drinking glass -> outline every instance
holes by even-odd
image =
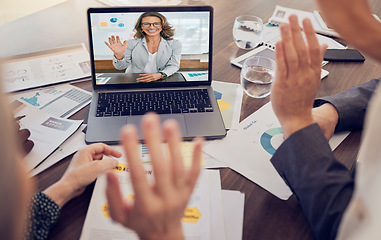
[[[276,64],[273,59],[261,56],[254,56],[245,60],[241,72],[241,85],[248,96],[255,98],[263,98],[269,96],[271,92],[271,87],[275,73]]]
[[[254,16],[245,15],[243,16],[238,16],[235,20],[233,28],[233,37],[235,42],[239,48],[247,50],[255,48],[262,40],[263,24],[261,18]]]

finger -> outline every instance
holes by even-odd
[[[112,158],[108,157],[107,158],[103,158],[99,160],[95,161],[94,160],[91,164],[90,162],[90,166],[93,170],[92,171],[96,174],[94,175],[98,176],[102,173],[108,170],[112,170],[114,168],[118,165],[118,161]]]
[[[101,143],[96,143],[94,144],[88,145],[88,146],[84,148],[91,152],[92,156],[99,155],[97,154],[102,154],[119,158],[120,157],[122,156],[122,153],[121,153],[115,149],[105,144]]]
[[[289,74],[297,71],[298,69],[298,59],[297,55],[292,39],[290,31],[290,26],[287,24],[282,24],[280,27],[283,45],[283,50],[286,62],[287,70],[288,68],[287,73]]]
[[[19,138],[21,142],[24,142],[30,137],[31,133],[28,129],[21,129],[23,130],[19,130],[18,135]]]
[[[151,161],[153,168],[157,189],[160,193],[164,193],[168,190],[168,186],[170,186],[170,174],[169,170],[168,161],[164,156],[162,150],[162,138],[160,124],[160,120],[157,114],[151,113],[147,113],[149,114],[145,114],[142,120],[142,127],[144,138],[146,142],[150,156]]]
[[[170,168],[172,172],[173,180],[174,181],[178,181],[178,180],[183,178],[184,176],[184,166],[183,159],[181,151],[181,136],[179,127],[178,122],[172,119],[168,120],[164,123],[164,129],[165,137],[167,141],[169,150],[170,160]]]
[[[322,44],[320,47],[321,60],[322,59],[324,59],[324,55],[328,47],[328,45],[326,44]]]
[[[196,138],[193,140],[194,144],[193,157],[192,161],[192,165],[187,175],[187,182],[190,190],[191,190],[189,194],[191,194],[196,183],[200,172],[201,171],[200,167],[201,163],[202,149],[202,145],[204,141],[203,138]]]
[[[120,38],[119,36],[116,36],[116,41],[117,43],[121,43]]]
[[[149,80],[150,78],[150,76],[146,76],[142,77],[136,79],[138,80]]]
[[[110,45],[107,41],[103,42],[111,49]]]
[[[111,36],[112,44],[115,44],[116,40],[115,41],[115,36],[113,35]]]
[[[14,121],[15,125],[15,127],[16,131],[20,130],[21,126],[20,127],[20,122],[18,121]]]
[[[319,66],[319,68],[321,68],[321,64],[323,59],[320,50],[320,46],[314,30],[310,20],[308,19],[304,19],[303,22],[303,26],[306,37],[308,44],[308,48],[310,59],[310,64],[313,66]]]
[[[299,63],[299,67],[304,67],[308,65],[308,53],[306,45],[304,39],[302,35],[297,16],[292,14],[289,18],[290,25],[291,29],[292,37],[296,51],[298,55]]]
[[[283,80],[287,78],[287,67],[285,58],[284,54],[284,50],[283,43],[284,42],[280,41],[276,43],[275,53],[276,63],[276,75],[277,75],[276,79],[279,79],[283,81]],[[275,81],[274,84],[276,84]]]
[[[109,206],[109,210],[111,218],[115,221],[123,224],[127,221],[124,220],[127,218],[127,214],[123,211],[120,210],[121,208],[124,204],[123,198],[120,190],[120,186],[117,178],[115,174],[111,172],[107,172],[107,182],[106,193],[107,199]]]
[[[34,142],[30,140],[28,140],[24,142],[23,146],[25,154],[27,154],[31,151],[34,146]]]
[[[96,154],[92,156],[93,160],[101,160],[102,159],[104,155],[102,154]]]
[[[127,44],[127,40],[126,39],[123,43],[123,46]]]
[[[139,145],[136,128],[132,125],[127,125],[122,129],[121,134],[122,144],[126,154],[126,156],[130,170],[130,174],[134,191],[137,198],[141,199],[144,198],[146,199],[150,197],[150,187],[146,178],[145,174],[145,170],[141,162],[139,149]]]

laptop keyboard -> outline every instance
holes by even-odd
[[[190,90],[182,90],[160,91],[137,92],[127,93],[122,92],[102,93],[98,93],[98,101],[96,117],[126,116],[133,115],[142,115],[151,111],[160,114],[192,113],[207,112],[213,112],[213,108],[210,101],[208,93],[206,89],[194,89]]]

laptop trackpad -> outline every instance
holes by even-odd
[[[188,135],[184,117],[182,114],[160,114],[159,116],[162,124],[165,120],[169,119],[173,119],[176,120],[179,124],[180,129],[181,131],[182,137],[188,137]],[[142,116],[131,116],[127,118],[127,124],[132,124],[136,126],[138,128],[139,140],[143,140],[143,136],[141,128],[141,124],[140,122],[142,118]]]

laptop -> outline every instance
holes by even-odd
[[[90,8],[87,12],[93,87],[93,93],[89,111],[87,131],[85,139],[87,143],[103,142],[109,144],[118,144],[120,140],[120,129],[127,124],[133,124],[137,126],[140,140],[143,138],[140,123],[144,114],[148,112],[157,112],[161,120],[174,119],[179,122],[183,139],[188,140],[198,136],[202,136],[207,139],[216,139],[226,137],[226,131],[223,121],[211,84],[212,71],[213,13],[213,8],[209,6],[192,6],[170,7],[160,7]],[[149,54],[145,34],[150,34],[155,31],[155,26],[166,32],[162,36],[155,58],[150,60],[153,54]],[[109,47],[113,35],[115,41],[119,38],[121,43],[127,43],[123,58],[115,58],[115,53]],[[154,81],[146,82],[141,82],[144,73],[160,72],[160,78]],[[143,27],[150,28],[150,32],[145,33]],[[147,66],[147,61],[156,66]],[[160,23],[151,21],[159,19]],[[165,17],[160,19],[157,14]],[[154,13],[154,18],[149,13]]]

